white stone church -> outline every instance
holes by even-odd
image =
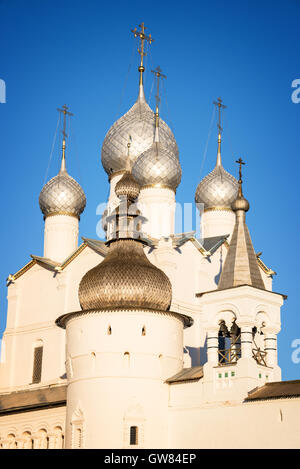
[[[103,141],[102,164],[108,175],[110,193],[103,219],[106,241],[85,238],[78,246],[78,227],[86,202],[84,190],[66,171],[66,135],[64,126],[60,171],[42,189],[39,201],[45,221],[43,256],[32,256],[27,264],[7,278],[8,292],[7,323],[2,342],[0,373],[0,447],[4,449],[91,448],[300,448],[300,381],[281,381],[281,371],[277,362],[277,336],[281,327],[280,309],[287,296],[272,290],[273,270],[265,265],[254,249],[246,222],[249,204],[242,192],[241,159],[239,180],[224,170],[221,154],[221,99],[216,103],[219,113],[218,136],[216,131],[216,162],[214,168],[199,184],[195,193],[195,202],[201,210],[201,239],[193,232],[175,233],[176,190],[181,180],[181,168],[176,140],[170,128],[159,116],[159,98],[154,112],[146,102],[143,87],[145,44],[153,40],[145,34],[143,23],[140,30],[132,30],[138,40],[140,56],[138,98],[129,111],[112,125]],[[62,110],[65,124],[69,112],[64,106]],[[160,68],[155,73],[159,92]]]

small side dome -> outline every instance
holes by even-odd
[[[44,216],[45,217],[56,214],[62,214],[75,216],[79,218],[86,205],[86,198],[83,190],[79,184],[69,175],[65,169],[61,169],[58,175],[54,177],[46,183],[41,192],[39,198],[39,202],[40,208]]]
[[[241,210],[245,212],[249,211],[250,205],[247,199],[244,198],[242,194],[241,196],[240,193],[237,198],[232,204],[232,210],[235,211]]]
[[[159,269],[150,262],[144,253],[142,244],[132,239],[128,239],[110,244],[108,253],[103,261],[85,274],[80,283],[78,292],[81,309],[86,310],[116,308],[144,308],[165,311],[169,309],[172,297],[172,289],[170,281],[164,272]]]
[[[182,171],[178,157],[178,154],[174,154],[171,148],[163,144],[161,140],[158,142],[154,142],[149,149],[142,153],[135,163],[132,169],[132,173],[137,182],[143,187],[150,185],[159,185],[168,187],[175,191],[180,183]],[[161,137],[161,130],[160,132],[160,139]]]
[[[138,196],[140,192],[140,187],[139,185],[132,175],[131,172],[126,172],[118,182],[116,185],[115,190],[116,195],[120,198],[125,196],[129,198],[131,200],[135,200]]]
[[[200,182],[196,190],[195,197],[196,203],[204,203],[204,209],[221,208],[230,209],[232,204],[237,197],[238,191],[238,183],[236,179],[224,169],[221,163],[220,163]]]

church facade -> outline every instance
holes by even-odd
[[[86,204],[84,190],[67,172],[65,123],[70,113],[65,105],[61,110],[64,122],[60,172],[43,187],[39,200],[45,223],[43,256],[32,256],[27,264],[7,279],[8,291],[7,323],[2,342],[0,370],[0,445],[1,449],[125,448],[300,448],[300,380],[282,382],[277,353],[277,336],[281,327],[280,310],[287,296],[272,290],[272,278],[275,272],[264,264],[254,249],[245,216],[250,207],[242,188],[242,159],[238,161],[240,169],[238,180],[224,169],[221,154],[222,135],[221,116],[223,105],[220,99],[215,103],[219,114],[216,165],[199,184],[195,193],[195,202],[200,209],[202,236],[197,238],[195,232],[175,233],[176,192],[182,173],[177,144],[173,133],[159,115],[159,83],[163,76],[159,68],[154,71],[157,82],[157,105],[154,113],[145,100],[143,85],[145,42],[152,43],[142,24],[132,32],[138,40],[140,53],[138,98],[130,110],[109,128],[102,146],[102,164],[109,178],[110,192],[102,222],[107,241],[87,238],[78,246],[79,222]]]

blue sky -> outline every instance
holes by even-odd
[[[292,102],[292,81],[300,77],[299,59],[300,53],[299,28],[300,2],[296,0],[278,1],[156,1],[147,2],[125,1],[104,2],[93,0],[1,0],[0,5],[1,30],[0,78],[6,81],[7,103],[0,105],[0,150],[2,167],[1,190],[2,210],[0,285],[0,331],[4,330],[7,305],[5,279],[25,264],[30,254],[43,255],[43,220],[38,204],[38,196],[45,180],[55,175],[59,168],[60,142],[56,142],[48,173],[49,158],[57,121],[57,107],[66,103],[74,114],[67,156],[68,171],[82,184],[87,196],[87,206],[80,223],[80,236],[95,237],[98,218],[96,206],[106,200],[109,186],[100,160],[101,144],[110,125],[132,105],[136,98],[138,81],[136,43],[129,30],[144,21],[155,40],[146,61],[145,84],[146,98],[154,105],[151,68],[160,65],[167,77],[161,111],[162,116],[172,127],[179,147],[183,176],[177,195],[178,202],[192,202],[197,184],[213,167],[216,155],[216,133],[214,128],[208,143],[206,158],[203,162],[213,109],[212,101],[221,96],[228,107],[225,112],[222,155],[225,169],[237,175],[236,159],[241,156],[248,163],[244,172],[244,192],[251,205],[247,219],[256,252],[263,251],[262,260],[279,274],[274,279],[274,290],[289,295],[282,310],[282,331],[279,336],[279,359],[284,379],[300,379],[300,365],[292,362],[292,341],[300,337],[298,270],[300,259],[298,244],[299,228],[299,151],[300,105]]]

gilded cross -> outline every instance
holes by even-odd
[[[146,27],[144,26],[144,22],[138,26],[142,29],[138,32],[137,28],[131,30],[134,35],[135,38],[139,38],[140,40],[140,45],[138,48],[138,52],[141,56],[141,60],[139,68],[140,76],[140,84],[142,84],[143,83],[142,74],[144,72],[143,59],[146,54],[144,50],[145,46],[145,41],[146,41],[150,44],[154,41],[151,36],[151,33],[147,36],[145,32]]]
[[[243,165],[247,164],[241,159],[241,156],[237,161],[236,159],[236,163],[240,164],[239,165],[239,182],[242,182],[242,165]]]
[[[162,71],[160,67],[158,66],[155,70],[151,70],[152,74],[153,73],[157,79],[157,93],[155,97],[156,99],[156,114],[158,114],[159,105],[160,101],[159,92],[159,80],[167,77],[165,76],[167,75],[162,74]]]
[[[73,116],[73,114],[68,111],[68,107],[65,105],[63,105],[61,110],[58,108],[57,110],[62,113],[63,113],[63,128],[62,132],[63,136],[62,149],[62,168],[65,168],[65,159],[66,141],[66,136],[67,138],[66,129],[66,116]]]
[[[67,136],[66,131],[66,116],[73,116],[73,114],[72,113],[68,111],[68,107],[65,105],[63,105],[61,110],[58,108],[57,110],[62,113],[63,113],[63,120],[64,118],[63,124],[63,128],[62,133],[64,137],[64,140]]]
[[[218,125],[219,133],[221,133],[223,129],[222,130],[221,121],[221,113],[222,109],[224,109],[228,106],[226,106],[222,103],[222,99],[220,98],[221,97],[217,98],[217,103],[215,100],[213,103],[217,108],[218,106],[218,110],[219,116]]]

